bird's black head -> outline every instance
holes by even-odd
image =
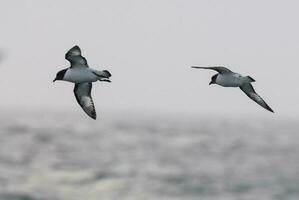
[[[63,80],[65,74],[67,70],[68,69],[65,69],[60,71],[56,74],[56,78],[52,81],[55,82],[57,80]]]
[[[216,81],[218,74],[217,74],[213,76],[212,75],[211,82],[210,81],[209,85],[217,83],[216,82]]]

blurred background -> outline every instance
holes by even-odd
[[[299,2],[290,0],[284,1],[191,0],[183,1],[177,0],[75,1],[2,0],[0,10],[1,35],[0,44],[0,86],[2,93],[0,103],[0,200],[62,200],[66,199],[145,200],[250,200],[254,199],[273,200],[294,200],[299,198],[299,138],[298,134],[299,94],[296,90],[299,61],[297,55],[299,51],[299,29],[297,25]],[[97,69],[107,69],[112,73],[111,84],[102,82],[94,83],[92,93],[99,119],[94,122],[83,112],[73,96],[73,84],[65,82],[52,82],[57,72],[69,66],[63,55],[74,45],[79,45],[90,66]],[[268,112],[252,101],[238,89],[207,85],[214,71],[190,69],[191,65],[209,66],[222,65],[242,74],[252,76],[256,81],[254,88],[274,110],[275,114]]]

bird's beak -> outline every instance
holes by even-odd
[[[209,85],[213,84],[212,80],[209,84]]]
[[[55,82],[57,79],[56,78],[52,81]]]

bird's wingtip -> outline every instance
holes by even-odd
[[[198,66],[191,66],[191,68],[200,69],[208,69],[208,67]]]
[[[274,113],[275,115],[275,113],[271,108],[270,112]]]
[[[80,47],[78,45],[74,45],[70,50],[77,50],[81,51]]]
[[[97,118],[97,117],[98,116],[94,115],[89,116],[94,120],[98,119]]]
[[[269,111],[273,113],[275,113],[273,109],[270,107],[268,105],[266,109]]]
[[[93,112],[91,116],[92,118],[92,119],[96,120],[97,116],[96,112]]]

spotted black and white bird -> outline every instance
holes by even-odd
[[[254,79],[249,76],[242,76],[241,74],[233,72],[227,68],[225,67],[220,66],[204,67],[191,66],[192,68],[203,69],[208,69],[217,71],[219,73],[212,76],[211,81],[209,85],[213,84],[217,84],[224,87],[238,87],[250,98],[258,104],[267,110],[274,113],[274,112],[267,104],[255,91],[251,83],[256,81]]]
[[[65,59],[69,61],[71,65],[70,67],[62,70],[57,73],[56,78],[52,81],[60,80],[75,83],[74,92],[77,101],[87,115],[94,119],[97,117],[95,108],[91,94],[92,86],[92,82],[103,81],[110,82],[109,78],[111,77],[110,72],[106,70],[100,71],[88,67],[87,61],[81,54],[81,49],[77,46],[73,46],[65,55]]]

